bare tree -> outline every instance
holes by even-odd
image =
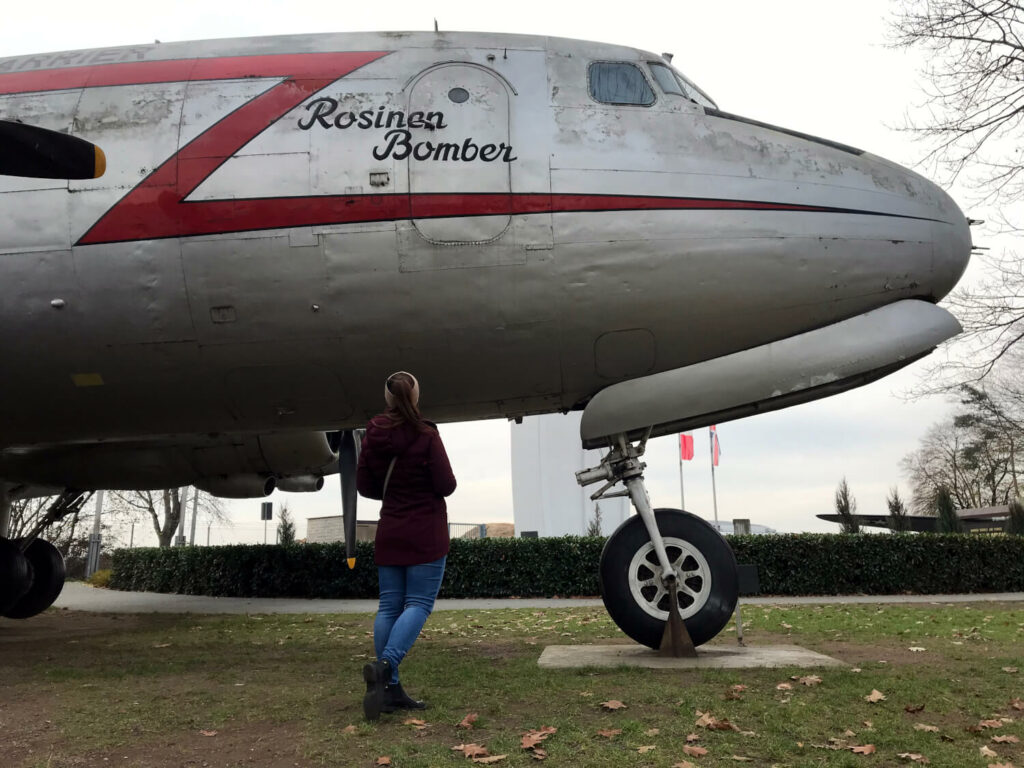
[[[841,519],[841,533],[851,533],[855,534],[860,532],[860,525],[856,518],[856,501],[851,495],[845,476],[838,487],[835,494],[835,506],[836,512]]]
[[[192,498],[192,493],[183,494],[184,490],[194,491],[194,489],[173,488],[155,491],[111,491],[113,506],[133,515],[140,515],[145,519],[149,519],[157,536],[160,547],[169,547],[182,518],[183,512],[187,514]],[[199,492],[199,509],[215,520],[223,520],[225,515],[218,499],[204,492]],[[184,501],[186,509],[182,509]]]
[[[927,53],[923,74],[926,84],[927,104],[911,118],[908,128],[930,147],[925,159],[950,182],[959,179],[977,191],[981,203],[994,206],[1003,231],[1021,232],[1020,223],[1011,222],[1004,212],[1024,198],[1024,156],[1019,149],[1024,142],[1024,2],[999,0],[903,0],[893,27],[895,46],[923,50]],[[953,359],[932,365],[918,390],[922,393],[949,391],[966,382],[988,381],[993,374],[1008,375],[1020,384],[1020,367],[1007,359],[1024,339],[1024,268],[1016,254],[1008,253],[985,259],[987,276],[973,287],[954,292],[947,300],[965,327]]]
[[[922,49],[928,53],[923,74],[929,84],[927,116],[909,127],[933,146],[928,157],[947,170],[951,181],[970,171],[979,174],[973,181],[992,200],[1015,201],[1024,194],[1024,164],[1018,151],[1024,128],[1024,3],[1005,0],[904,0],[894,26],[894,42],[898,47]]]
[[[937,520],[937,530],[941,533],[964,533],[964,523],[957,514],[953,500],[946,486],[942,486],[937,489],[934,500],[935,516]]]

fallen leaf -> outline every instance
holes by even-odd
[[[463,752],[464,756],[471,758],[485,756],[488,754],[487,749],[481,745],[473,743],[467,744],[460,744],[451,748],[452,751],[459,751]]]
[[[925,652],[926,650],[925,648],[921,647],[911,647],[910,646],[909,651],[917,653],[918,652]],[[903,753],[906,754],[911,754],[909,753]]]
[[[425,727],[427,723],[423,720],[414,718],[408,718],[402,722],[403,725],[411,725],[421,727]]]
[[[1018,698],[1014,698],[1011,702],[1011,706],[1016,710],[1020,711],[1024,711],[1024,700]]]
[[[913,726],[915,730],[919,731],[932,732],[939,732],[940,729],[938,727],[921,723],[917,723]]]
[[[799,677],[799,682],[805,686],[812,687],[820,684],[823,680],[818,676],[812,675],[810,676]]]
[[[1012,735],[998,735],[991,738],[992,742],[997,743],[1019,743],[1020,739],[1016,736]]]
[[[699,746],[683,745],[682,750],[687,756],[700,757],[708,754],[708,750]]]
[[[638,747],[637,752],[641,754],[645,754],[655,749],[657,747],[654,745],[646,745]]]
[[[380,766],[391,766],[391,758],[388,756],[381,756],[377,758],[375,765]]]
[[[657,728],[652,728],[645,731],[645,735],[650,736],[654,736],[659,734],[661,729]]]
[[[870,730],[873,729],[873,725],[872,721],[868,720],[864,720],[866,721],[862,721],[862,723],[866,729]]]
[[[788,683],[781,683],[776,686],[776,690],[792,690],[792,685]]]
[[[686,736],[686,742],[691,743],[700,740],[701,736],[696,733],[691,733]]]
[[[158,644],[153,644],[153,648],[157,649],[161,649],[169,647],[171,647],[171,643],[156,643]]]
[[[981,720],[978,725],[982,728],[989,729],[1001,728],[1004,724],[1001,720],[995,719]]]
[[[988,764],[987,768],[1015,768],[1011,763],[991,763],[993,764]]]
[[[740,693],[747,690],[748,686],[741,684],[737,684],[730,687],[730,690],[735,692]]]
[[[531,757],[537,760],[544,760],[547,756],[547,752],[543,748],[537,747],[528,753]]]
[[[608,739],[612,739],[616,736],[622,733],[622,729],[602,729],[597,731],[597,735]]]
[[[737,731],[740,729],[733,724],[726,718],[721,719],[716,718],[709,713],[704,713],[697,709],[698,719],[695,724],[698,727],[703,727],[712,730],[732,730]]]
[[[732,760],[742,762],[752,762],[754,758],[740,756],[736,755],[732,755],[731,758]]]
[[[341,733],[349,734],[357,732],[357,727],[353,725],[349,725],[342,729]]]
[[[539,743],[544,740],[550,735],[557,732],[557,728],[549,726],[543,726],[542,728],[528,731],[522,735],[521,742],[522,749],[532,749]]]
[[[601,706],[607,710],[613,711],[616,710],[626,708],[627,705],[620,701],[616,700],[610,700],[601,703]]]
[[[867,701],[871,703],[876,703],[885,700],[886,696],[882,693],[876,689],[873,689],[871,693],[867,696],[863,698]]]
[[[478,713],[470,713],[465,716],[460,722],[457,727],[469,729],[473,729],[473,723],[475,723],[478,718]]]
[[[924,755],[917,753],[898,753],[899,758],[913,762],[924,764],[928,764],[930,762]]]
[[[981,755],[987,757],[998,757],[998,753],[991,749],[986,746],[981,746],[979,749]]]
[[[217,735],[219,731],[213,730],[200,730],[199,733],[204,736],[208,737],[212,737]]]
[[[1014,674],[1018,673],[1019,671],[1018,667],[1007,666],[1002,668],[1002,672],[1003,671],[1007,673]]]
[[[498,762],[507,758],[508,757],[507,753],[502,755],[498,755],[482,757],[473,758],[472,762],[476,763],[485,764],[492,764]]]
[[[684,760],[684,761],[674,764],[673,764],[672,768],[697,768],[693,763]]]
[[[908,705],[904,707],[905,712],[913,714],[921,712],[925,710],[925,704],[919,705]]]
[[[876,752],[876,747],[871,744],[860,746],[854,746],[849,749],[855,754],[872,754]]]

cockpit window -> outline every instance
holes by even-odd
[[[662,64],[650,62],[649,66],[656,82],[663,92],[674,95],[688,97],[686,93],[670,68]]]
[[[672,72],[681,83],[689,98],[702,106],[717,109],[717,105],[711,97],[709,96],[690,80],[673,68]]]
[[[655,94],[640,68],[629,62],[595,62],[590,65],[588,74],[590,95],[597,101],[605,104],[649,106],[655,102]]]

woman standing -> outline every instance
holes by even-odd
[[[423,709],[427,705],[406,695],[399,680],[399,665],[412,646],[432,610],[443,577],[449,542],[445,497],[452,494],[457,485],[436,425],[423,419],[418,409],[419,385],[415,377],[406,372],[393,373],[384,385],[387,409],[369,422],[358,462],[357,489],[366,498],[383,500],[375,541],[375,559],[379,572],[380,606],[374,622],[374,641],[377,660],[364,666],[363,674],[366,685],[363,710],[367,719],[376,720],[381,713],[404,709]]]

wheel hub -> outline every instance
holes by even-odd
[[[681,617],[685,620],[700,611],[710,596],[712,587],[709,565],[701,552],[687,541],[678,538],[666,537],[664,541],[666,551],[675,579],[675,591]],[[646,613],[662,621],[667,620],[670,597],[662,581],[663,570],[658,561],[653,543],[648,542],[634,554],[629,567],[628,577],[630,592],[633,598]]]

